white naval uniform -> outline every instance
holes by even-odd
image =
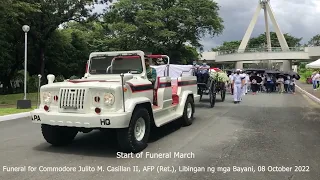
[[[250,80],[249,75],[248,74],[244,74],[243,77],[245,81],[245,84],[243,88],[243,95],[247,94],[248,92],[248,84]]]
[[[240,102],[241,100],[241,98],[243,91],[241,87],[242,85],[242,80],[243,76],[241,74],[237,75],[239,74],[235,74],[233,77],[234,86],[234,90],[233,95],[235,103],[236,102]]]

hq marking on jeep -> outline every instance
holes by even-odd
[[[197,90],[196,77],[192,75],[182,75],[182,69],[189,71],[190,67],[186,65],[171,65],[169,56],[163,55],[145,55],[143,51],[117,51],[115,52],[95,52],[91,53],[86,65],[86,71],[84,77],[80,79],[54,83],[55,76],[51,74],[47,76],[48,80],[48,84],[40,87],[40,104],[38,108],[31,112],[32,123],[41,124],[41,128],[44,139],[49,143],[56,146],[66,145],[72,142],[78,132],[88,133],[94,129],[106,130],[111,129],[116,129],[119,146],[123,152],[139,152],[146,148],[152,125],[160,127],[172,121],[180,121],[185,125],[191,125],[193,121],[193,116],[195,111],[194,102],[201,98],[197,94]],[[150,59],[167,60],[166,64],[152,67],[160,71],[153,86],[148,79],[145,62]],[[169,76],[171,68],[176,68],[174,72],[181,71],[181,75],[174,77]]]

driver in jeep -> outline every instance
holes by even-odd
[[[145,59],[146,72],[148,80],[151,81],[152,85],[154,86],[156,81],[157,75],[156,69],[152,68],[150,65],[150,61],[149,59]]]

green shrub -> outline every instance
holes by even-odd
[[[62,82],[66,79],[61,75],[58,75],[55,80],[57,82]]]
[[[30,93],[39,91],[38,90],[38,82],[39,78],[38,80],[38,75],[32,75],[32,76],[28,78],[27,84],[28,92]]]

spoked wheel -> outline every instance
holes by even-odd
[[[198,95],[200,95],[200,97],[199,101],[202,101],[203,92],[202,88],[198,87]]]
[[[209,92],[210,102],[210,106],[212,109],[215,105],[216,99],[216,87],[212,81],[211,83],[211,87]]]
[[[224,90],[221,90],[220,94],[221,92],[221,99],[223,103],[225,100],[226,93],[226,89],[222,89]]]
[[[221,87],[220,92],[222,102],[226,101],[225,100],[226,92],[226,88],[224,83],[221,83]]]

